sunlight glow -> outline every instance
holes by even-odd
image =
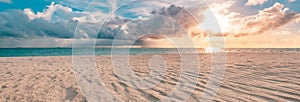
[[[222,32],[229,32],[230,30],[230,26],[232,25],[229,24],[229,20],[226,16],[216,13],[214,13],[215,16],[217,21],[218,21],[220,27]]]
[[[205,53],[217,53],[224,52],[224,49],[219,48],[215,48],[209,47],[210,48],[205,48]]]

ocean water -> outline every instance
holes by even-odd
[[[34,56],[71,56],[73,55],[72,48],[0,48],[0,57],[15,57]],[[190,49],[186,48],[182,49],[170,48],[131,48],[129,52],[130,53],[126,53],[128,49],[124,48],[114,48],[113,53],[113,54],[164,54],[178,54],[179,50],[182,53],[207,53],[212,52],[208,49]],[[221,50],[228,53],[243,52],[300,52],[300,48],[236,48],[234,49],[229,49]],[[99,55],[108,55],[112,54],[112,48],[96,48],[94,53],[87,53],[87,52],[92,50],[88,49],[77,49],[75,53],[73,54],[80,55],[94,55],[92,54]]]

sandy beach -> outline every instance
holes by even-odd
[[[245,53],[227,53],[224,78],[221,84],[220,89],[213,101],[230,102],[257,101],[262,102],[266,101],[293,102],[300,102],[300,53],[292,52],[288,53],[272,52],[253,52]],[[83,102],[87,101],[80,90],[79,86],[77,85],[72,63],[72,57],[26,57],[0,58],[0,101],[19,101],[38,102],[42,101],[61,102]],[[105,84],[107,89],[116,97],[124,101],[135,102],[143,102],[158,101],[168,96],[176,84],[181,82],[178,79],[180,75],[180,62],[179,55],[159,55],[164,58],[167,64],[166,74],[158,85],[150,89],[135,89],[119,81],[113,69],[110,56],[97,56],[96,59],[98,71],[100,74],[99,78],[101,78]],[[209,79],[211,59],[209,54],[200,54],[201,65],[201,69],[199,72],[189,73],[190,75],[198,78],[198,81],[194,89],[186,90],[181,91],[192,91],[193,94],[188,101],[195,102],[201,97],[206,84]],[[149,75],[150,70],[147,66],[148,62],[152,55],[130,55],[130,64],[135,74],[141,77],[145,77]],[[175,101],[181,101],[180,95],[174,98]]]

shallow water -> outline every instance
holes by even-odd
[[[96,49],[90,48],[82,48],[78,49],[66,48],[0,48],[0,57],[14,57],[35,56],[62,56],[83,55],[101,55],[122,54],[129,54],[133,55],[140,54],[177,54],[179,50],[183,52],[181,53],[207,53],[207,49],[199,48],[200,49],[192,48],[194,49],[188,48],[183,48],[179,49],[173,48],[133,48],[129,49],[123,48],[113,48],[94,48]],[[300,52],[300,48],[229,48],[224,50],[224,52],[229,52],[227,53],[234,52]]]

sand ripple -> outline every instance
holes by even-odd
[[[257,101],[261,102],[276,101],[285,102],[289,101],[296,102],[300,102],[300,57],[300,53],[228,53],[226,63],[226,72],[217,95],[213,101],[229,102],[248,101]],[[72,61],[71,57],[26,57],[22,58],[0,58],[0,101],[67,101],[82,102],[86,101],[76,82],[72,67]],[[145,85],[151,85],[156,84],[155,87],[148,89],[136,89],[124,83],[124,80],[129,80],[118,76],[112,67],[111,61],[109,56],[99,56],[96,58],[100,76],[108,90],[113,93],[116,97],[125,101],[136,102],[158,101],[169,97],[172,92],[177,85],[184,82],[179,81],[180,77],[188,82],[179,87],[178,91],[182,93],[193,93],[188,101],[194,102],[199,101],[206,89],[209,95],[213,95],[213,89],[207,89],[206,85],[209,81],[211,61],[211,56],[208,54],[200,54],[201,71],[197,72],[189,72],[184,76],[181,77],[180,60],[178,55],[161,55],[166,61],[166,75],[159,75],[159,77],[151,76],[150,70],[147,66],[149,59],[151,59],[151,55],[138,55],[130,56],[130,66],[137,76],[141,77],[145,77],[149,76],[154,78],[154,80],[145,80]],[[183,101],[182,94],[173,94],[171,100],[176,101]],[[193,82],[190,78],[198,78],[198,82]],[[215,78],[220,78],[220,76],[214,74]],[[192,87],[194,83],[196,86]],[[132,83],[133,85],[137,83]]]

